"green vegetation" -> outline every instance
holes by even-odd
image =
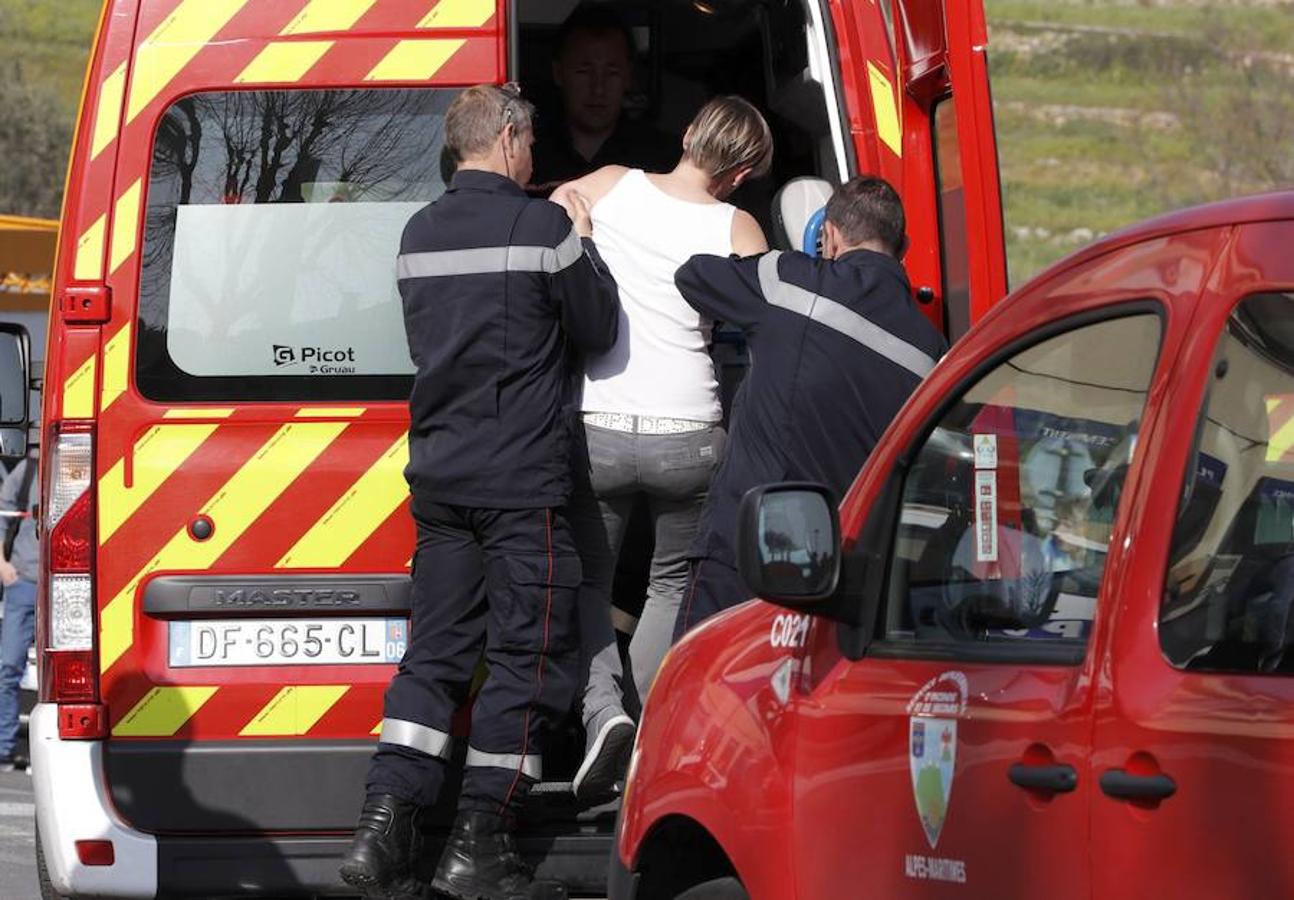
[[[1155,5],[1088,0],[985,0],[990,27],[990,53],[1012,282],[1017,287],[1042,268],[1099,235],[1161,212],[1214,199],[1289,186],[1294,179],[1294,155],[1289,152],[1294,126],[1294,5],[1228,3],[1217,6],[1164,2]]]
[[[0,213],[58,217],[66,161],[70,147],[86,63],[101,4],[98,0],[0,0],[0,111],[0,160]]]

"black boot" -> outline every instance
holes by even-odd
[[[532,880],[532,874],[524,864],[515,846],[510,828],[502,816],[484,812],[459,812],[436,871],[432,884],[433,890],[456,900],[565,900],[567,895],[564,887],[556,882]]]
[[[366,900],[421,900],[425,895],[425,886],[416,880],[415,867],[421,848],[421,836],[416,824],[418,806],[389,794],[373,794],[366,798],[351,846],[340,867],[340,875],[346,883],[361,890]]]

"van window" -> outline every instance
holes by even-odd
[[[955,105],[954,99],[950,97],[938,103],[934,109],[934,143],[938,197],[938,214],[946,325],[950,340],[955,341],[970,329],[970,262],[965,230],[967,220]]]
[[[1157,354],[1161,327],[1157,314],[1141,313],[1079,326],[1018,352],[985,374],[949,407],[915,453],[903,485],[897,538],[891,553],[886,640],[920,653],[1002,655],[1012,659],[1080,655],[1091,631],[1119,497],[1132,455]]]
[[[315,90],[212,92],[185,97],[168,109],[156,132],[150,176],[139,308],[137,383],[144,396],[158,401],[231,400],[402,400],[408,397],[412,372],[395,280],[395,262],[403,227],[412,214],[444,191],[446,173],[442,166],[444,115],[456,90]]]
[[[1218,348],[1177,515],[1159,626],[1161,646],[1169,661],[1178,667],[1211,671],[1294,674],[1294,484],[1294,294],[1261,294],[1244,299],[1231,315]]]

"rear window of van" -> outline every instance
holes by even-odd
[[[260,400],[402,400],[408,397],[412,375],[394,269],[402,229],[412,214],[442,193],[451,167],[443,158],[445,111],[458,91],[447,89],[387,90],[212,91],[180,99],[166,112],[156,133],[149,182],[140,298],[136,382],[144,396],[159,401]]]

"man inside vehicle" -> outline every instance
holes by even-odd
[[[701,313],[742,329],[757,365],[753,365],[736,398],[726,456],[715,476],[692,550],[691,576],[675,626],[675,639],[709,616],[751,597],[737,570],[734,543],[738,505],[746,492],[757,485],[785,481],[817,481],[842,498],[889,422],[946,349],[944,338],[916,307],[901,258],[906,248],[904,211],[897,192],[881,178],[860,175],[834,191],[826,207],[823,258],[781,251],[743,258],[697,255],[677,270],[676,283],[684,298]]]
[[[553,79],[561,93],[562,115],[549,126],[541,122],[535,145],[533,187],[541,191],[551,191],[557,185],[611,164],[664,172],[677,160],[679,140],[628,119],[624,112],[624,100],[632,81],[634,50],[631,32],[610,7],[587,5],[578,7],[564,22],[558,34],[552,66]]]

